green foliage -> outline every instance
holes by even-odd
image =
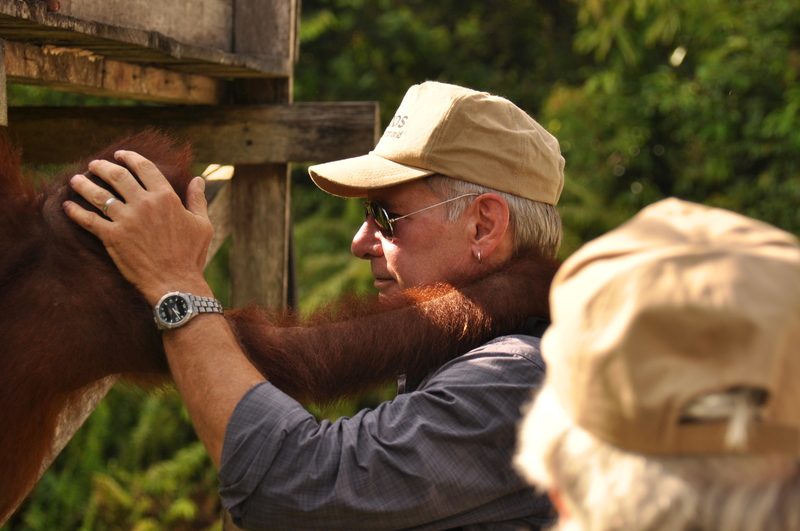
[[[578,67],[587,61],[564,50],[569,50],[575,25],[574,6],[566,2],[526,0],[443,0],[436,2],[421,0],[382,0],[373,2],[354,0],[308,0],[303,3],[304,14],[301,29],[301,55],[296,70],[295,96],[298,101],[334,101],[377,100],[381,101],[383,124],[387,122],[409,86],[430,79],[459,84],[504,95],[530,112],[536,112],[549,91],[551,80],[558,78],[579,81]]]
[[[561,205],[565,224],[576,242],[598,236],[652,201],[671,196],[731,209],[800,234],[800,166],[796,155],[800,146],[798,74],[800,70],[800,4],[786,0],[766,3],[748,0],[703,2],[646,0],[610,2],[580,1],[580,29],[576,37],[577,49],[593,53],[598,60],[582,85],[557,84],[547,100],[543,118],[566,148],[568,188]],[[573,193],[578,186],[583,194]]]
[[[89,95],[60,91],[31,85],[7,84],[7,102],[9,106],[72,106],[131,105],[156,105],[148,103]]]
[[[292,209],[294,224],[294,235],[298,289],[299,309],[308,312],[333,300],[344,291],[370,291],[373,280],[368,262],[354,258],[350,251],[352,237],[363,222],[364,218],[361,200],[333,197],[319,190],[308,178],[307,171],[304,166],[293,171]]]

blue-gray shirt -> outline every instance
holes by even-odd
[[[349,418],[319,422],[298,403],[267,382],[253,387],[238,404],[227,427],[220,468],[221,497],[236,524],[247,529],[333,530],[446,529],[463,526],[465,530],[487,530],[536,529],[552,521],[550,503],[525,485],[510,466],[521,407],[543,380],[545,365],[539,353],[539,338],[521,335],[500,337],[443,365],[415,390]]]

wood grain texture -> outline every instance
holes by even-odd
[[[234,12],[234,52],[258,56],[271,56],[283,58],[293,63],[296,55],[299,23],[299,6],[297,0],[236,0]]]
[[[7,107],[7,100],[6,79],[5,67],[0,70],[0,126],[8,126]],[[6,56],[5,40],[0,39],[0,65],[6,64],[7,61]]]
[[[48,44],[59,47],[72,47],[90,51],[96,55],[124,62],[149,64],[180,71],[217,77],[272,77],[287,78],[291,76],[293,64],[288,58],[271,53],[256,56],[229,52],[214,48],[184,43],[155,31],[111,25],[48,12],[44,3],[30,0],[0,0],[0,35],[7,40],[42,45]]]
[[[231,219],[232,241],[230,258],[231,280],[231,302],[235,307],[250,302],[283,310],[291,297],[289,293],[290,209],[290,156],[280,161],[263,163],[235,163],[232,183]],[[292,77],[285,79],[242,80],[232,86],[237,90],[232,94],[234,103],[252,105],[268,105],[274,109],[300,108],[291,104]],[[251,14],[265,8],[270,14],[286,8],[295,0],[236,0],[236,10],[247,9]],[[292,128],[292,133],[271,136],[276,146],[301,128]],[[265,137],[253,135],[244,142],[250,148]],[[279,121],[271,118],[271,124]],[[246,133],[253,134],[249,127]]]
[[[231,225],[231,205],[232,201],[231,194],[232,184],[228,181],[223,184],[208,205],[208,212],[214,231],[214,233],[207,252],[206,265],[208,265],[230,235],[232,230]],[[207,186],[207,195],[208,196],[209,187]]]
[[[43,86],[53,89],[101,96],[152,102],[195,105],[220,103],[224,92],[223,81],[212,77],[117,61],[98,56],[87,50],[57,47],[50,45],[41,46],[9,41],[6,47],[5,73],[9,83],[31,84]]]
[[[60,6],[57,13],[83,20],[99,22],[110,25],[154,31],[180,42],[232,52],[233,4],[232,0],[193,0],[189,2],[176,1],[126,0],[124,2],[104,0],[59,0]]]
[[[253,105],[198,107],[85,107],[79,108],[15,107],[9,108],[9,129],[23,148],[27,162],[54,163],[70,163],[83,154],[90,153],[126,132],[137,131],[149,126],[159,127],[193,143],[197,162],[227,164],[269,164],[283,162],[321,162],[365,154],[374,147],[377,134],[378,104],[368,103],[305,103],[286,105]],[[59,142],[54,144],[52,138],[53,131],[69,133],[59,135]]]
[[[233,239],[230,258],[231,282],[231,306],[240,307],[252,302],[271,308],[284,308],[288,295],[288,250],[290,209],[289,192],[289,173],[287,164],[259,164],[255,165],[236,165],[232,181],[231,220]]]

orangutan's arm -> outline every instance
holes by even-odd
[[[550,284],[559,264],[553,260],[530,256],[515,259],[493,274],[455,289],[445,284],[408,290],[389,307],[376,303],[369,305],[358,299],[346,301],[328,312],[333,317],[315,316],[305,326],[277,327],[269,313],[255,306],[229,312],[229,320],[241,345],[254,365],[277,387],[301,402],[328,403],[356,396],[392,381],[400,374],[405,374],[410,382],[417,381],[449,360],[498,336],[519,332],[527,317],[534,316],[549,320],[548,293]]]

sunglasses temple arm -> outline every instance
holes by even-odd
[[[476,196],[481,195],[476,193],[471,193],[465,194],[441,202],[408,214],[391,219],[387,218],[390,223],[410,216],[433,208],[437,207],[456,200],[466,197],[471,196]]]

